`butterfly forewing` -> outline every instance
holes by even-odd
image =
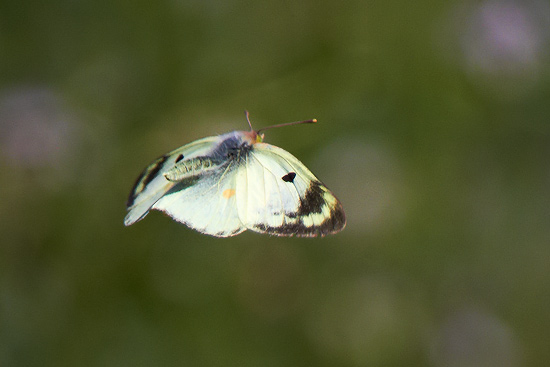
[[[275,182],[273,174],[263,165],[256,159],[255,155],[251,152],[246,159],[246,163],[242,165],[237,175],[237,203],[239,215],[245,226],[249,227],[253,227],[255,223],[263,223],[269,226],[281,226],[284,222],[284,208],[282,200],[284,196],[279,190]]]
[[[265,143],[257,143],[251,153],[251,157],[247,163],[247,175],[240,176],[237,180],[238,193],[241,187],[247,187],[247,193],[254,187],[256,192],[261,192],[258,182],[263,180],[263,198],[256,194],[248,194],[246,205],[239,205],[239,214],[248,228],[259,232],[285,236],[311,236],[324,235],[337,232],[345,226],[345,217],[341,204],[334,196],[298,159],[282,149]],[[238,196],[238,206],[240,201]]]
[[[128,212],[124,221],[125,225],[130,225],[138,221],[144,217],[152,206],[167,192],[177,183],[166,179],[163,175],[172,169],[179,162],[185,159],[190,159],[199,156],[209,154],[219,140],[219,137],[208,137],[196,141],[179,148],[159,158],[147,167],[142,173],[136,181],[127,202]]]

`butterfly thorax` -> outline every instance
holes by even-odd
[[[175,182],[181,181],[191,177],[195,177],[214,172],[220,169],[224,169],[236,163],[238,164],[245,160],[260,136],[254,132],[239,131],[235,131],[221,136],[218,144],[214,147],[212,151],[205,154],[176,161],[174,166],[167,170],[163,175],[168,181]]]
[[[239,161],[246,158],[246,157],[253,148],[254,144],[261,141],[261,136],[254,131],[234,131],[220,136],[221,141],[212,153],[212,158],[215,160],[224,160],[230,162]]]

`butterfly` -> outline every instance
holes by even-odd
[[[235,131],[194,141],[158,158],[145,169],[138,178],[129,196],[127,203],[128,212],[123,222],[127,227],[144,218],[151,209],[163,211],[174,219],[201,233],[218,237],[234,236],[246,230],[280,236],[300,236],[307,237],[322,236],[338,232],[345,227],[346,219],[342,205],[326,186],[314,176],[306,166],[290,153],[278,147],[263,142],[264,135],[260,132],[271,128],[306,123],[315,123],[315,119],[275,125],[254,131],[246,111],[246,117],[251,131]]]

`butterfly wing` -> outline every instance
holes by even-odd
[[[265,143],[257,142],[255,132],[233,132],[220,136],[201,139],[173,151],[161,157],[146,168],[136,182],[128,200],[128,213],[125,219],[125,225],[130,225],[140,220],[152,209],[163,211],[175,219],[202,233],[220,237],[232,236],[249,229],[257,232],[283,236],[322,236],[340,231],[345,225],[345,216],[341,204],[334,196],[300,161],[285,150]]]
[[[219,143],[221,137],[207,137],[183,146],[159,158],[147,167],[141,174],[136,181],[127,202],[127,206],[128,212],[123,223],[128,226],[140,220],[146,216],[148,212],[159,199],[178,183],[165,179],[164,174],[174,167],[177,163],[183,159],[190,159],[194,157],[206,155]]]
[[[322,236],[342,230],[346,224],[345,215],[341,204],[335,196],[295,157],[281,148],[264,143],[256,143],[246,158],[246,163],[239,166],[236,175],[236,204],[240,219],[247,228],[257,232],[283,236]]]
[[[236,162],[229,162],[219,168],[199,177],[192,177],[179,183],[173,187],[159,200],[153,205],[153,209],[161,210],[180,222],[202,233],[218,237],[226,237],[238,234],[246,229],[240,220],[237,212],[236,197]]]

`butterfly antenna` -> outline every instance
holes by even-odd
[[[317,119],[311,119],[309,120],[297,121],[279,124],[266,127],[261,129],[256,132],[259,133],[262,131],[268,130],[269,129],[282,127],[287,126],[302,124],[309,123],[316,123],[317,121]]]
[[[245,110],[245,113],[246,119],[248,123],[251,130],[252,131],[254,131],[251,124],[249,117],[249,113],[248,110]]]

